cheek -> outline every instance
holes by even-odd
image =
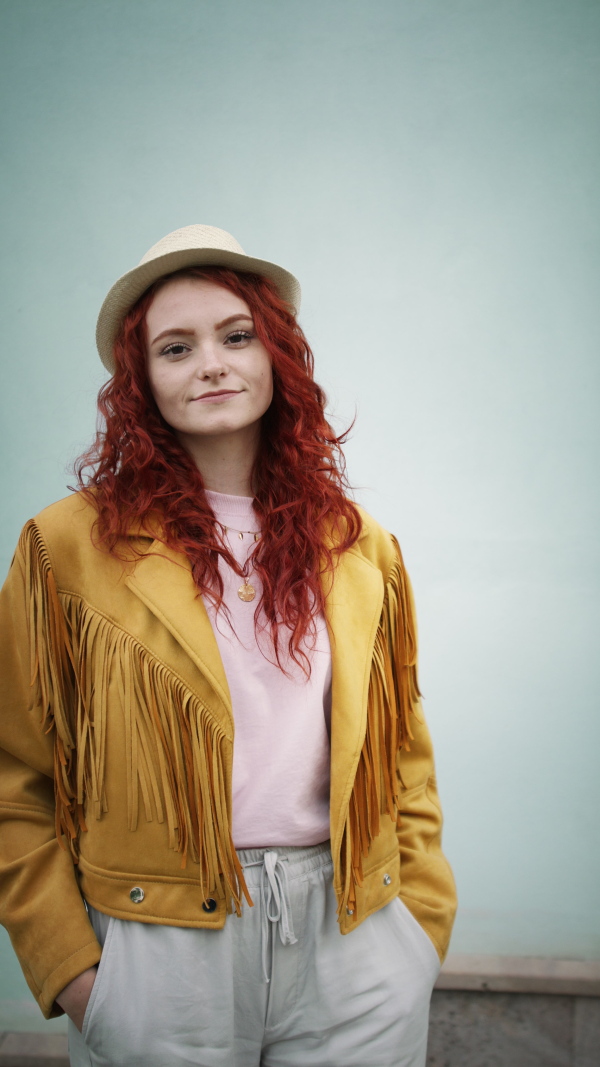
[[[160,377],[157,374],[156,368],[149,362],[147,365],[147,379],[151,394],[158,405],[160,405],[160,398],[162,394],[160,381]]]
[[[261,380],[260,386],[256,394],[256,417],[262,417],[271,405],[273,397],[273,382],[271,373],[266,373]]]
[[[268,408],[272,400],[274,392],[272,366],[269,359],[263,370],[261,378],[261,394],[265,406],[265,410]]]
[[[148,381],[152,395],[160,411],[164,415],[166,409],[172,406],[177,394],[176,384],[170,375],[161,372],[162,368],[158,371],[154,368],[148,372]]]

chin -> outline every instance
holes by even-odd
[[[196,437],[200,438],[205,437],[221,436],[245,430],[248,424],[244,424],[215,421],[211,424],[186,428],[185,430],[179,431],[183,436]]]

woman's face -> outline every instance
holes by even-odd
[[[271,360],[265,348],[256,337],[251,312],[245,301],[230,291],[207,280],[180,276],[168,282],[158,291],[147,312],[148,357],[147,366],[150,387],[160,412],[184,445],[193,446],[208,438],[232,436],[255,440],[260,420],[270,405],[273,394]]]

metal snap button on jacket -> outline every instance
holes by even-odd
[[[387,886],[391,884],[392,880],[391,876],[390,875],[386,873],[383,877],[383,884]]]
[[[205,912],[214,912],[217,908],[217,902],[213,898],[209,898],[202,903],[202,907]]]
[[[137,904],[142,902],[144,900],[145,894],[143,889],[139,887],[135,887],[131,889],[129,896],[132,902]]]
[[[354,910],[350,908],[347,908],[346,911],[347,915],[351,916],[352,915],[354,914]]]

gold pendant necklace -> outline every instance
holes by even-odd
[[[238,589],[237,594],[240,600],[244,602],[250,602],[254,600],[256,593],[254,586],[248,580],[249,575],[248,562],[247,560],[242,570],[243,583]],[[255,531],[244,531],[229,527],[220,524],[225,536],[229,531],[237,533],[240,540],[243,540],[245,534],[251,535],[256,543],[260,538],[260,533]]]
[[[256,592],[254,587],[249,583],[247,578],[246,578],[243,585],[239,587],[237,594],[240,600],[244,602],[251,602],[255,598]]]
[[[252,584],[248,581],[249,575],[249,566],[251,561],[247,560],[242,569],[243,584],[239,588],[237,592],[238,597],[244,602],[251,602],[255,597],[256,591]]]

